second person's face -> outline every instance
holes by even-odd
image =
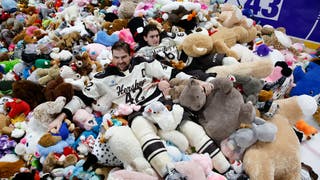
[[[144,40],[146,41],[149,46],[155,46],[159,45],[160,41],[159,43],[160,39],[159,32],[156,30],[152,31],[151,31],[146,35],[148,36],[144,36]]]

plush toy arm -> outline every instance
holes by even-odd
[[[158,133],[159,136],[165,140],[169,141],[174,144],[183,152],[185,152],[189,146],[188,140],[187,139],[183,134],[178,131],[175,130],[171,131],[167,131],[159,130]]]
[[[40,78],[39,79],[38,81],[40,85],[43,85],[48,84],[46,83],[52,79],[49,75],[46,75]]]
[[[176,104],[174,104],[172,108],[172,113],[175,121],[175,125],[176,127],[179,123],[180,124],[181,121],[183,117],[184,110],[180,105]]]

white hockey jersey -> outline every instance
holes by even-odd
[[[109,96],[111,101],[116,104],[121,104],[126,103],[133,104],[146,105],[150,103],[159,99],[162,95],[162,94],[155,84],[154,86],[150,85],[156,80],[163,79],[169,79],[176,77],[183,79],[185,79],[192,77],[171,67],[161,64],[160,62],[155,60],[150,62],[143,61],[144,58],[138,57],[133,59],[132,58],[131,68],[125,72],[121,72],[114,66],[110,65],[102,72],[95,75],[94,77],[83,90],[83,93],[87,96],[96,99],[106,94]]]

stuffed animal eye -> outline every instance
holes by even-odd
[[[93,120],[89,120],[88,123],[90,124],[94,124],[94,121]]]

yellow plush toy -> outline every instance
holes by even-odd
[[[301,95],[275,101],[279,106],[278,112],[277,112],[270,118],[266,120],[277,126],[278,131],[277,132],[275,141],[269,143],[257,142],[246,150],[243,159],[243,166],[245,171],[249,176],[251,180],[272,179],[295,179],[300,180],[301,178],[300,174],[301,170],[300,147],[299,141],[293,129],[293,126],[297,121],[305,116],[310,116],[316,111],[317,107],[315,99],[310,96],[305,95]]]

